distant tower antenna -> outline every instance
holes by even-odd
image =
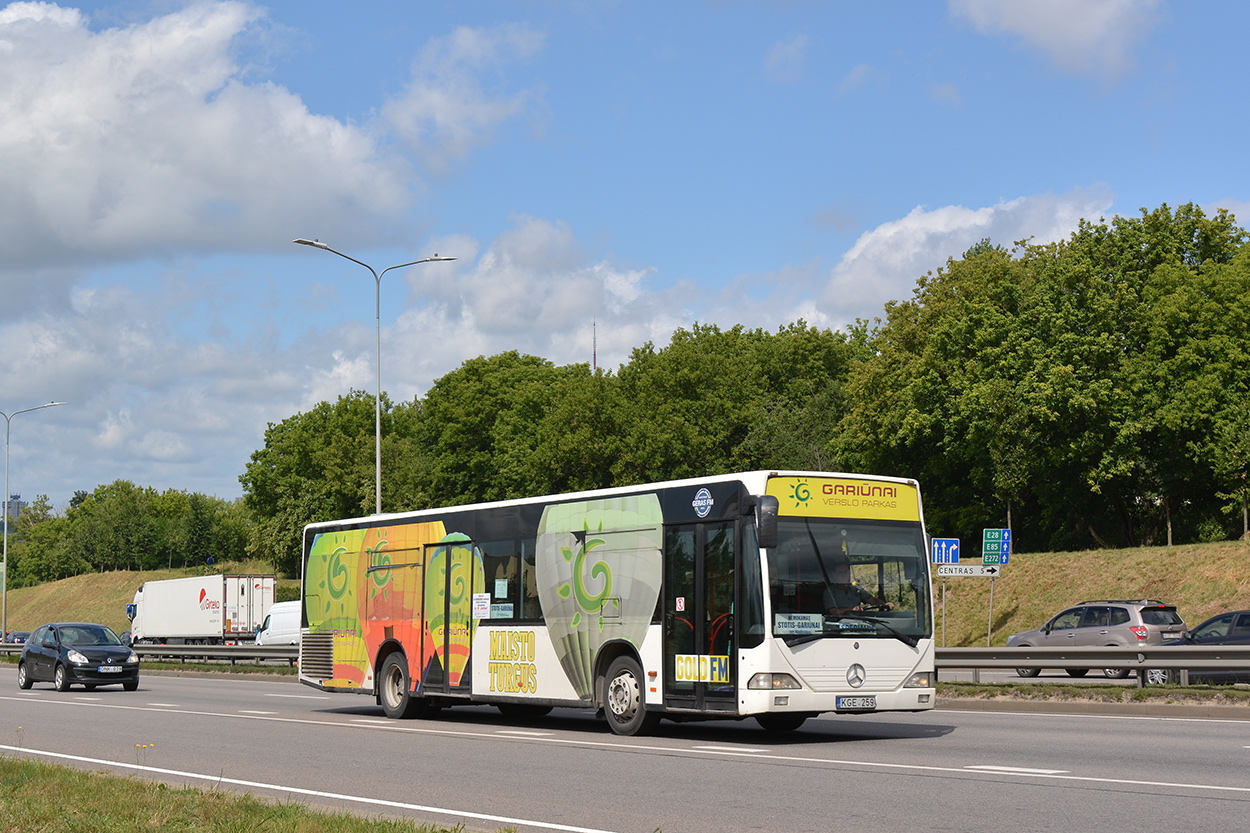
[[[597,373],[597,318],[592,318],[592,373]]]

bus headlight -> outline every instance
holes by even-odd
[[[905,683],[904,688],[932,688],[932,672],[928,671],[914,673]]]
[[[749,680],[747,688],[751,690],[796,690],[802,688],[797,680],[791,675],[783,673],[757,673]]]

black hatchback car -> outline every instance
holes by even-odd
[[[1164,641],[1162,645],[1181,645],[1185,646],[1208,645],[1250,646],[1250,610],[1239,610],[1219,614],[1210,618],[1177,639]],[[1190,683],[1250,683],[1250,666],[1232,669],[1210,670],[1188,670]],[[1180,676],[1177,670],[1151,669],[1146,672],[1146,683],[1155,684],[1176,683]]]
[[[89,690],[102,685],[121,684],[127,692],[136,690],[139,682],[139,658],[131,648],[122,644],[117,635],[108,627],[100,624],[76,622],[49,623],[33,631],[21,653],[18,666],[18,684],[21,689],[29,689],[34,682],[51,682],[58,691],[65,691],[73,684],[82,684]]]

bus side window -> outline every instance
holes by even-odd
[[[515,620],[518,616],[519,566],[520,559],[511,540],[499,542],[486,542],[479,545],[482,554],[486,585],[485,590],[490,596],[492,621],[504,621]]]
[[[537,587],[535,555],[536,547],[536,539],[526,539],[519,542],[522,577],[521,584],[521,619],[528,621],[542,621],[542,612]]]

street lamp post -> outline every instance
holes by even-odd
[[[381,514],[381,438],[380,415],[380,283],[382,275],[393,270],[428,262],[454,261],[456,257],[443,257],[436,254],[430,257],[388,267],[379,273],[369,265],[355,258],[334,249],[316,239],[310,240],[301,238],[292,241],[297,244],[310,246],[330,252],[365,267],[375,277],[376,357],[375,431],[375,514]]]
[[[39,406],[18,410],[10,414],[0,412],[6,421],[5,448],[4,503],[3,512],[3,579],[0,585],[0,639],[7,635],[7,555],[9,490],[9,449],[10,427],[12,418],[19,414],[61,405],[66,403],[53,401]]]

